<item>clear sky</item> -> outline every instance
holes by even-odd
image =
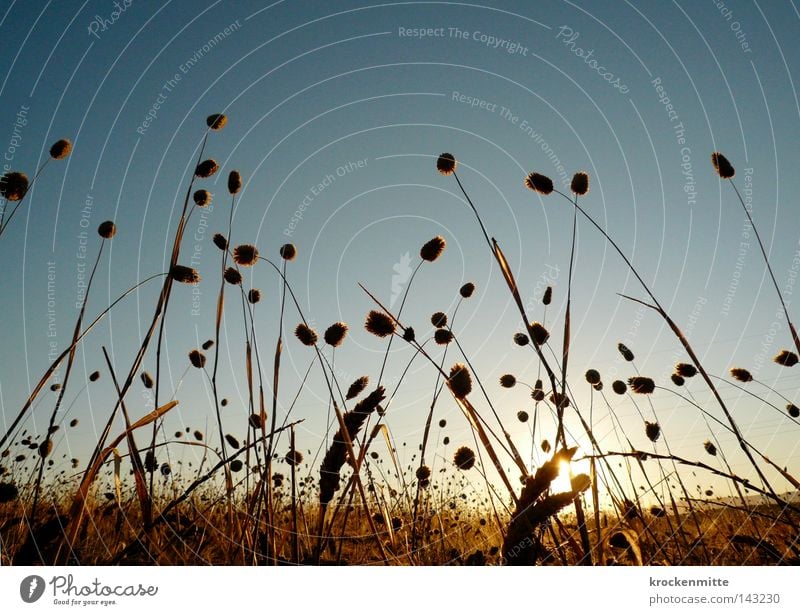
[[[591,174],[591,191],[582,204],[618,241],[703,358],[709,372],[720,375],[739,364],[795,402],[798,370],[775,366],[770,357],[792,344],[757,246],[730,185],[720,183],[708,159],[714,149],[724,152],[737,169],[736,186],[749,191],[753,214],[793,317],[800,319],[791,291],[797,271],[800,115],[795,83],[800,77],[800,14],[794,2],[718,1],[571,2],[567,1],[419,2],[210,1],[4,0],[0,4],[0,149],[7,169],[35,173],[55,139],[70,137],[75,148],[68,160],[50,163],[0,241],[0,344],[0,405],[4,422],[11,421],[47,365],[52,342],[61,351],[69,342],[78,310],[81,232],[89,229],[88,258],[93,259],[100,242],[94,231],[102,220],[114,219],[119,229],[102,261],[86,314],[91,318],[138,280],[165,270],[179,212],[209,113],[224,112],[230,123],[208,139],[207,154],[219,161],[221,172],[200,184],[214,193],[213,209],[191,218],[181,261],[196,266],[205,280],[198,288],[176,287],[168,312],[165,352],[167,386],[182,402],[167,420],[166,434],[186,426],[214,432],[208,384],[195,369],[185,373],[188,351],[213,335],[220,255],[210,236],[225,229],[231,202],[224,183],[230,169],[240,169],[246,182],[235,207],[233,243],[250,242],[271,258],[287,240],[299,247],[289,274],[304,312],[320,332],[337,319],[351,324],[351,334],[335,358],[343,387],[362,373],[376,380],[385,344],[363,331],[364,315],[373,307],[358,281],[392,306],[423,243],[438,233],[448,240],[444,257],[418,274],[403,316],[423,339],[432,333],[428,318],[437,309],[452,313],[462,283],[473,280],[478,292],[460,308],[454,329],[497,408],[528,454],[530,439],[515,412],[533,407],[525,388],[502,389],[496,379],[505,372],[532,384],[539,368],[532,351],[512,345],[520,318],[455,180],[435,173],[435,156],[446,150],[458,157],[460,178],[512,264],[531,318],[542,320],[541,292],[552,283],[555,296],[546,316],[555,353],[560,351],[572,215],[568,203],[556,195],[542,198],[523,187],[524,175],[536,169],[562,186],[579,169]],[[687,358],[657,315],[620,298],[617,293],[645,296],[616,254],[585,221],[580,221],[573,287],[571,382],[576,402],[588,413],[590,392],[580,376],[590,366],[601,372],[609,399],[635,446],[649,447],[637,409],[609,391],[611,381],[635,374],[615,351],[622,340],[636,353],[636,367],[666,387],[674,363]],[[125,300],[84,343],[66,401],[82,425],[57,442],[67,456],[80,456],[108,415],[112,389],[99,347],[107,345],[119,375],[127,373],[156,303],[158,281]],[[779,464],[798,467],[798,425],[725,383],[720,388],[746,435]],[[406,460],[416,451],[436,376],[430,365],[417,361],[404,381],[386,419]],[[243,437],[247,417],[241,309],[230,300],[221,352],[226,431]],[[649,402],[636,398],[646,420],[658,419],[674,453],[697,459],[709,434],[696,408],[661,390]],[[264,263],[246,272],[245,286],[264,290],[256,315],[265,379],[270,382],[280,285]],[[304,449],[317,450],[325,430],[326,400],[318,367],[291,414],[306,420],[299,436]],[[282,413],[290,403],[313,355],[290,335],[299,315],[288,309],[282,379]],[[442,399],[435,418],[447,418],[450,447],[471,442],[467,425],[450,398]],[[397,342],[388,361],[387,381],[394,384],[411,355]],[[55,398],[47,393],[27,426],[34,433],[44,428]],[[716,429],[736,471],[749,472],[730,435]],[[592,416],[600,434],[612,429],[605,404],[596,397]],[[138,381],[128,397],[132,415],[151,408]],[[721,416],[697,378],[688,389],[712,414]],[[98,369],[102,380],[83,391],[89,373]],[[151,350],[143,365],[153,372],[156,358]],[[476,393],[475,404],[489,414],[485,401]],[[542,438],[553,436],[548,418]]]

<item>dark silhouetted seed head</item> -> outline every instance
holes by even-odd
[[[717,456],[717,449],[715,445],[711,442],[707,440],[707,441],[704,442],[703,446],[707,453],[713,456]]]
[[[589,369],[585,374],[585,378],[588,383],[592,385],[595,385],[601,382],[601,378],[600,374],[597,370],[593,369]]]
[[[240,448],[240,444],[239,440],[232,435],[230,434],[226,434],[225,437],[226,442],[233,448],[235,449],[239,449]]]
[[[677,373],[672,373],[671,378],[672,382],[677,386],[683,386],[685,382],[685,381],[684,377]]]
[[[236,269],[232,267],[227,267],[223,275],[225,281],[230,284],[234,285],[238,285],[242,283],[242,276],[240,272]]]
[[[462,446],[455,451],[454,458],[454,465],[461,470],[467,471],[475,465],[476,458],[473,450],[466,446]]]
[[[435,327],[439,328],[447,326],[447,315],[442,312],[435,312],[431,317],[431,324]]]
[[[800,408],[797,406],[793,404],[789,403],[786,407],[788,413],[792,418],[796,418],[800,417]]]
[[[528,345],[529,339],[527,335],[523,333],[514,333],[513,339],[515,344],[523,347]]]
[[[297,324],[295,331],[295,335],[300,342],[306,346],[314,346],[318,339],[317,333],[311,328],[304,323]]]
[[[303,454],[299,450],[293,449],[288,451],[284,459],[289,466],[298,466],[302,463],[303,459]]]
[[[238,265],[248,267],[252,266],[257,262],[259,254],[257,249],[254,245],[248,244],[242,244],[235,247],[233,253],[234,260]]]
[[[100,373],[99,371],[95,371],[90,374],[89,379],[92,383],[93,382],[97,381],[100,377]]]
[[[628,384],[634,393],[643,394],[650,394],[654,392],[655,388],[655,382],[650,378],[642,376],[635,376],[628,379]]]
[[[202,350],[206,351],[213,347],[214,345],[214,341],[210,339],[205,341],[202,345]]]
[[[634,355],[630,349],[623,343],[618,343],[618,350],[624,359],[629,362],[634,360]]]
[[[787,350],[783,350],[773,358],[773,361],[778,364],[788,367],[792,367],[798,363],[798,356],[793,352]]]
[[[537,322],[533,322],[530,327],[530,332],[532,336],[532,339],[537,346],[540,346],[545,344],[549,338],[549,333],[545,327],[541,323]]]
[[[589,189],[589,177],[587,173],[583,172],[574,173],[571,183],[571,191],[577,195],[582,196],[588,193]]]
[[[206,357],[200,350],[194,349],[189,353],[189,358],[191,363],[194,367],[199,369],[204,367],[206,362]]]
[[[395,321],[383,312],[373,310],[369,312],[366,319],[365,326],[366,330],[374,335],[382,338],[393,335],[396,328]]]
[[[248,300],[251,304],[255,304],[259,302],[261,298],[261,293],[259,289],[252,288],[248,292]]]
[[[433,262],[440,257],[446,246],[446,240],[441,236],[437,236],[432,239],[423,245],[420,251],[420,255],[422,259],[429,262]]]
[[[457,167],[457,162],[454,156],[449,153],[441,153],[437,159],[436,167],[439,173],[446,176],[454,173]]]
[[[514,387],[517,381],[514,375],[510,374],[505,374],[500,377],[499,381],[501,386],[505,388],[510,388]]]
[[[423,481],[429,479],[431,475],[431,471],[429,467],[423,465],[417,469],[415,474],[418,480]]]
[[[60,160],[69,156],[72,150],[72,144],[70,140],[66,139],[62,139],[55,142],[50,149],[50,157],[56,160]]]
[[[651,442],[655,442],[659,439],[661,432],[660,427],[658,423],[654,422],[645,421],[645,431],[648,438]]]
[[[734,367],[730,369],[730,373],[733,378],[741,382],[747,383],[753,381],[753,376],[748,370],[741,368]]]
[[[203,161],[197,165],[195,173],[196,176],[202,178],[207,178],[213,176],[218,170],[218,164],[212,159],[208,159]]]
[[[98,234],[104,239],[109,239],[113,238],[116,233],[116,227],[113,221],[108,220],[101,223],[98,228]]]
[[[26,174],[21,172],[7,172],[0,179],[0,194],[9,201],[20,201],[25,195],[28,189],[29,182]]]
[[[192,268],[179,265],[173,265],[170,270],[170,275],[175,282],[190,284],[195,284],[199,282],[201,278],[197,271]]]
[[[249,416],[248,421],[251,427],[255,429],[263,430],[264,426],[264,422],[262,419],[261,415],[253,413]]]
[[[236,195],[241,190],[242,186],[242,179],[241,175],[238,171],[234,170],[229,173],[227,185],[228,185],[228,190],[231,195]]]
[[[695,366],[691,364],[683,363],[677,363],[675,370],[676,373],[685,378],[689,378],[693,377],[697,374],[697,370]]]
[[[201,207],[205,207],[211,204],[212,200],[212,194],[207,190],[201,189],[193,192],[193,199],[196,205]]]
[[[570,406],[570,402],[569,398],[565,395],[559,392],[555,392],[550,394],[548,398],[551,403],[557,408],[563,409]]]
[[[529,420],[529,415],[525,410],[521,410],[517,412],[517,417],[520,422],[525,423]]]
[[[228,245],[227,240],[224,235],[220,234],[221,233],[217,233],[213,236],[212,240],[216,247],[223,251],[227,250]]]
[[[219,114],[215,114],[209,115],[206,119],[207,126],[214,131],[218,131],[222,129],[227,123],[227,117],[223,114]]]
[[[444,328],[435,330],[434,338],[437,344],[442,345],[446,345],[452,342],[454,336],[450,330]]]
[[[735,171],[732,165],[724,155],[718,152],[714,152],[711,156],[712,165],[721,179],[729,179],[735,177]]]
[[[451,368],[448,380],[448,383],[455,397],[459,399],[463,399],[472,391],[472,383],[470,374],[467,368],[464,364],[458,363]]]
[[[147,371],[142,372],[140,377],[145,388],[152,389],[154,385],[154,381],[152,377]]]
[[[460,289],[459,294],[464,298],[470,298],[474,293],[476,287],[474,283],[468,282],[463,285]]]
[[[545,289],[542,299],[542,303],[546,306],[550,304],[552,300],[552,288],[553,287],[549,286]]]
[[[340,346],[344,339],[348,331],[348,326],[342,322],[336,322],[327,328],[324,334],[324,339],[327,344],[334,347]]]
[[[346,400],[352,399],[358,396],[365,389],[369,382],[369,378],[366,376],[362,376],[353,382],[348,389],[346,396]]]
[[[296,247],[290,243],[282,245],[279,251],[281,258],[287,261],[291,261],[295,259],[297,254]]]
[[[532,172],[526,178],[525,183],[528,188],[542,195],[548,195],[553,192],[554,186],[552,180],[548,177],[538,173]]]
[[[406,327],[404,331],[402,336],[403,340],[410,343],[415,341],[415,330],[411,327]]]
[[[541,448],[544,453],[547,454],[551,451],[551,445],[547,439],[546,439],[541,442]]]

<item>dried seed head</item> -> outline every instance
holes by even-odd
[[[625,394],[627,390],[627,386],[624,381],[619,380],[615,380],[612,384],[612,390],[619,395]]]
[[[337,347],[340,346],[348,332],[348,326],[342,322],[336,322],[327,328],[324,334],[324,339],[327,344],[333,347]]]
[[[454,458],[454,463],[458,469],[465,471],[469,470],[475,465],[476,457],[473,450],[466,446],[462,446],[455,451]]]
[[[571,191],[577,195],[582,196],[588,193],[589,189],[589,177],[587,173],[583,172],[578,172],[574,174],[571,183]]]
[[[707,440],[707,441],[704,442],[703,446],[707,453],[713,456],[717,456],[717,449],[715,445],[711,442]]]
[[[461,287],[459,291],[460,295],[464,298],[470,298],[474,293],[476,287],[474,283],[468,282]]]
[[[472,383],[470,374],[467,368],[464,364],[458,363],[451,368],[448,381],[449,386],[455,397],[459,399],[464,399],[472,391]]]
[[[202,178],[207,178],[213,176],[218,170],[218,164],[212,159],[208,159],[198,164],[195,171],[195,176]]]
[[[262,430],[264,429],[264,422],[260,414],[251,414],[248,419],[250,426],[255,429]]]
[[[411,327],[407,327],[404,331],[402,336],[403,340],[410,343],[415,341],[415,330]]]
[[[786,350],[782,350],[779,354],[774,357],[773,361],[778,364],[788,367],[792,367],[798,363],[798,356],[794,353],[790,351]]]
[[[109,220],[101,223],[98,228],[98,234],[104,239],[110,239],[114,237],[116,233],[116,228],[115,223]]]
[[[212,114],[207,117],[206,121],[207,125],[211,130],[218,131],[222,129],[227,123],[227,117],[223,114]]]
[[[529,342],[529,339],[527,335],[523,333],[516,333],[513,337],[514,343],[520,346],[527,346]]]
[[[694,377],[697,373],[697,369],[694,365],[685,363],[677,363],[675,370],[677,374],[685,378],[689,378]]]
[[[53,443],[49,436],[39,445],[38,450],[40,457],[47,458],[51,453],[53,449]]]
[[[531,393],[531,397],[537,402],[540,402],[544,400],[545,396],[543,389],[539,388],[534,388]]]
[[[651,378],[640,376],[636,376],[628,379],[628,384],[635,393],[642,394],[650,394],[654,392],[655,388],[655,382]]]
[[[501,386],[505,388],[513,388],[517,382],[515,376],[511,374],[505,374],[500,377],[499,381]]]
[[[551,445],[547,439],[546,439],[541,442],[541,448],[544,453],[547,454],[551,451]]]
[[[19,491],[17,487],[14,483],[8,482],[0,482],[0,504],[11,502],[16,500],[19,495]]]
[[[545,289],[542,299],[542,303],[546,306],[550,304],[552,300],[552,288],[553,287],[549,286]]]
[[[100,377],[100,373],[99,371],[95,371],[90,374],[89,379],[92,383],[93,382],[97,381]]]
[[[216,233],[212,239],[213,243],[221,250],[223,251],[227,250],[228,245],[227,240],[224,235],[220,234],[221,233]]]
[[[171,473],[171,468],[170,464],[165,462],[161,465],[160,470],[161,474],[166,477],[170,475]]]
[[[66,139],[62,139],[55,142],[50,149],[50,157],[56,160],[60,160],[69,156],[72,150],[72,144],[70,140]]]
[[[735,171],[732,165],[724,155],[718,152],[714,152],[711,156],[712,165],[721,179],[729,179],[734,177]]]
[[[212,194],[207,190],[201,189],[194,192],[193,199],[196,205],[201,207],[205,207],[212,203]]]
[[[365,389],[369,382],[369,378],[366,376],[362,376],[353,382],[348,389],[346,396],[346,400],[352,399],[358,396]]]
[[[295,331],[295,335],[300,342],[306,346],[314,346],[318,339],[317,333],[311,328],[304,323],[297,324]]]
[[[197,271],[193,268],[177,265],[173,265],[170,270],[170,275],[175,282],[190,284],[195,284],[199,282],[201,278]]]
[[[0,194],[9,201],[20,201],[25,195],[28,189],[29,182],[26,174],[21,172],[7,172],[0,179]]]
[[[520,422],[525,423],[529,420],[529,415],[526,411],[522,410],[521,410],[517,412],[517,417]]]
[[[427,466],[423,465],[417,469],[415,474],[418,480],[423,481],[428,480],[431,475],[431,469]]]
[[[288,451],[284,459],[289,466],[298,466],[302,463],[303,459],[303,454],[299,450],[293,449]]]
[[[226,442],[233,448],[235,449],[239,449],[240,448],[240,444],[239,440],[230,434],[226,434],[225,437]]]
[[[439,423],[438,424],[440,428],[444,428],[446,425],[447,424],[445,419],[440,419]]]
[[[549,338],[549,333],[545,327],[541,323],[537,322],[533,322],[530,326],[530,332],[532,336],[532,339],[537,346],[541,346],[545,344]]]
[[[457,167],[457,162],[454,156],[449,153],[441,153],[437,160],[436,166],[439,173],[446,176],[454,173]]]
[[[741,382],[747,383],[753,381],[753,376],[747,369],[734,367],[730,369],[730,373],[733,378]]]
[[[659,424],[655,422],[651,422],[645,421],[645,431],[648,438],[651,442],[655,442],[660,438],[661,430]]]
[[[281,257],[286,261],[291,261],[295,259],[297,254],[296,248],[292,243],[287,243],[282,246],[279,251]]]
[[[595,390],[598,391],[602,391],[603,389],[603,382],[601,381],[592,385]]]
[[[248,300],[251,304],[255,304],[259,302],[261,298],[261,294],[260,290],[253,288],[248,291]]]
[[[788,413],[792,418],[796,418],[800,417],[800,408],[793,404],[789,403],[786,407]]]
[[[559,392],[551,393],[548,399],[556,408],[563,409],[570,406],[570,401],[568,397],[564,395]]]
[[[55,392],[60,390],[62,385],[59,383],[55,383],[50,386],[50,390],[54,392]]]
[[[394,334],[396,327],[394,320],[384,313],[373,310],[367,315],[365,326],[366,330],[374,335],[383,338]]]
[[[143,384],[146,389],[152,389],[154,385],[154,381],[151,375],[147,371],[143,371],[140,376]]]
[[[429,262],[433,262],[439,258],[446,246],[446,240],[441,236],[437,236],[432,239],[423,245],[420,251],[420,255],[422,259]]]
[[[548,177],[538,173],[532,172],[526,178],[525,183],[528,188],[543,195],[548,195],[553,192],[554,186],[552,180]]]
[[[202,432],[198,430],[195,430],[193,433],[194,438],[198,441],[202,441],[204,436]]]
[[[227,267],[223,275],[224,280],[230,284],[234,285],[238,285],[242,283],[242,276],[240,272],[236,269],[232,267]]]
[[[250,244],[242,244],[233,249],[233,259],[238,265],[248,267],[252,266],[257,262],[259,255],[257,248]]]
[[[214,341],[210,339],[204,342],[201,347],[205,352],[214,346]]]
[[[618,343],[618,350],[624,359],[629,362],[634,360],[634,355],[630,349],[623,343]]]
[[[69,424],[70,427],[72,428],[76,427],[79,423],[79,421],[76,417],[76,419],[72,419]]]
[[[452,342],[454,336],[450,330],[444,328],[435,330],[434,338],[437,344],[442,345],[446,345]]]
[[[593,369],[589,369],[585,374],[585,378],[588,383],[592,385],[595,385],[601,382],[601,378],[600,374],[597,370]]]
[[[671,378],[672,382],[677,386],[683,386],[685,382],[685,381],[684,377],[677,373],[672,373]]]
[[[192,365],[196,368],[200,369],[204,367],[206,362],[206,357],[200,350],[194,349],[189,353],[189,359]]]
[[[442,312],[435,312],[431,317],[431,322],[434,327],[439,328],[445,327],[447,324],[447,315]]]
[[[241,190],[242,184],[242,179],[241,175],[238,171],[234,170],[229,173],[228,180],[228,190],[231,195],[236,195]]]

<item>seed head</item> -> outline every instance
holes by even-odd
[[[451,368],[448,381],[451,390],[456,398],[463,399],[472,391],[472,383],[470,374],[467,368],[464,364],[458,363]]]
[[[413,327],[407,327],[404,331],[402,336],[403,340],[410,343],[415,341],[415,332]]]
[[[683,386],[685,382],[685,381],[684,377],[677,373],[672,373],[671,378],[672,382],[677,386]]]
[[[745,383],[750,382],[754,379],[752,375],[747,369],[734,367],[730,369],[730,373],[733,378],[739,381]]]
[[[513,339],[516,345],[524,347],[528,345],[529,339],[527,335],[523,333],[519,333],[514,334]]]
[[[588,383],[592,385],[595,385],[601,382],[601,378],[600,374],[597,370],[593,369],[589,369],[585,374],[585,378]]]
[[[587,173],[583,172],[574,173],[571,184],[571,191],[577,195],[582,196],[588,193],[589,189],[589,177]]]
[[[90,374],[89,379],[92,383],[93,382],[97,381],[100,377],[100,373],[99,371],[95,371]]]
[[[19,495],[19,491],[17,487],[14,483],[6,482],[0,482],[0,504],[11,502],[17,499]]]
[[[242,184],[242,179],[241,175],[238,171],[234,170],[229,173],[228,180],[228,190],[231,195],[236,195],[241,190]]]
[[[196,168],[195,175],[201,178],[207,178],[213,176],[218,170],[218,164],[212,159],[208,159],[198,164]]]
[[[248,292],[248,300],[251,304],[255,304],[259,302],[261,298],[261,293],[259,289],[252,288]]]
[[[239,449],[240,448],[240,444],[239,440],[232,435],[230,434],[226,434],[225,437],[226,442],[233,448],[235,449]]]
[[[212,194],[207,190],[201,189],[194,192],[193,199],[196,205],[201,207],[205,207],[212,203]]]
[[[717,449],[715,445],[711,442],[707,440],[708,441],[705,441],[703,445],[707,453],[715,457],[717,453]]]
[[[101,223],[98,228],[98,234],[104,239],[110,239],[114,237],[116,233],[116,228],[115,223],[109,220]]]
[[[454,173],[457,167],[457,162],[454,156],[449,153],[441,153],[437,160],[436,166],[439,173],[446,176]]]
[[[432,239],[423,245],[420,251],[420,255],[422,259],[429,262],[433,262],[439,258],[446,246],[446,240],[441,236],[437,236]]]
[[[284,459],[289,466],[298,466],[302,463],[303,459],[303,454],[299,450],[293,449],[288,451]]]
[[[376,336],[383,338],[390,336],[395,333],[396,327],[394,320],[384,313],[373,310],[367,315],[365,326],[366,330]]]
[[[175,282],[190,284],[195,284],[199,282],[201,278],[197,271],[193,268],[177,265],[173,265],[170,271],[170,275]]]
[[[442,312],[435,312],[431,317],[431,322],[434,327],[439,328],[445,327],[447,324],[447,315]]]
[[[794,353],[790,351],[786,350],[782,350],[779,354],[774,357],[774,362],[778,364],[782,365],[786,367],[791,367],[798,363],[798,356]]]
[[[627,386],[624,381],[619,380],[615,380],[612,384],[612,390],[619,395],[625,394],[627,390]]]
[[[553,192],[554,186],[552,180],[548,177],[538,173],[532,172],[526,178],[525,183],[528,188],[543,195],[548,195]]]
[[[346,400],[352,399],[358,396],[365,389],[369,382],[369,378],[366,376],[362,376],[353,382],[348,389],[346,396]]]
[[[55,142],[50,149],[50,157],[56,160],[60,160],[69,156],[72,150],[72,144],[70,140],[66,139],[62,139]]]
[[[205,352],[214,346],[214,341],[210,339],[204,342],[201,347]]]
[[[240,272],[236,269],[232,267],[227,267],[223,275],[224,280],[230,284],[234,285],[238,285],[242,283],[242,276]]]
[[[788,413],[792,418],[796,418],[800,417],[800,408],[793,404],[789,403],[786,407]]]
[[[620,353],[625,360],[630,362],[634,360],[634,355],[630,349],[623,343],[618,343],[618,349]]]
[[[529,415],[526,411],[522,410],[521,410],[517,412],[517,417],[520,422],[525,423],[529,420]]]
[[[661,430],[659,424],[655,422],[651,422],[645,421],[645,431],[648,438],[651,442],[655,442],[660,438]]]
[[[340,346],[348,332],[348,326],[342,322],[336,322],[327,328],[324,334],[324,339],[327,344],[333,347],[337,347]]]
[[[714,152],[711,156],[712,165],[721,179],[729,179],[735,177],[735,171],[732,165],[724,155],[718,152]]]
[[[154,385],[154,381],[152,377],[147,371],[143,371],[140,376],[143,384],[146,389],[152,389]]]
[[[550,304],[552,300],[552,288],[553,287],[549,286],[545,289],[545,291],[542,298],[542,303],[546,306]]]
[[[264,422],[260,414],[253,414],[249,415],[248,421],[251,427],[255,429],[262,430],[264,429]]]
[[[545,327],[541,323],[537,322],[533,322],[530,327],[530,333],[532,334],[532,338],[534,342],[537,346],[541,346],[545,344],[549,338],[549,333]]]
[[[466,446],[462,446],[455,451],[454,458],[454,465],[461,470],[467,471],[475,465],[476,457],[473,450]]]
[[[233,249],[233,259],[238,265],[248,267],[252,266],[257,262],[259,255],[257,248],[250,244],[242,244]]]
[[[570,406],[570,401],[568,397],[564,395],[559,392],[551,393],[548,399],[557,408],[562,409],[566,408]]]
[[[196,368],[200,369],[204,367],[206,362],[206,357],[200,350],[194,349],[189,353],[189,359],[192,365]]]
[[[636,376],[628,379],[628,385],[630,386],[634,393],[643,394],[650,394],[654,392],[655,388],[655,382],[651,378],[640,376]]]
[[[500,377],[499,381],[501,386],[505,388],[513,388],[517,382],[515,376],[511,374],[505,374]]]
[[[287,243],[282,246],[279,251],[281,257],[286,261],[291,261],[295,259],[297,254],[296,248],[292,243]]]
[[[418,480],[423,481],[430,479],[431,472],[430,467],[423,465],[418,468],[415,473]]]
[[[454,337],[451,331],[447,329],[442,328],[435,331],[434,338],[437,344],[442,345],[446,345],[452,342]]]
[[[476,288],[474,283],[468,282],[463,285],[460,289],[459,294],[464,298],[470,298],[473,294]]]
[[[20,201],[25,195],[28,189],[29,182],[26,174],[21,172],[7,172],[0,179],[0,194],[9,201]]]
[[[547,439],[546,439],[541,442],[541,448],[544,453],[547,454],[551,451],[551,445]]]
[[[297,324],[295,331],[295,335],[300,342],[305,345],[310,347],[315,345],[318,339],[317,333],[311,328],[304,323]]]
[[[206,121],[207,125],[211,130],[218,131],[222,129],[227,123],[227,117],[223,114],[212,114],[207,117]]]

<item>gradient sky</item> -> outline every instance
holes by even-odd
[[[556,196],[541,198],[523,187],[524,176],[533,169],[561,181],[579,169],[591,175],[591,190],[582,205],[615,238],[696,348],[710,373],[722,375],[733,365],[743,366],[791,400],[798,401],[796,371],[774,365],[770,357],[792,344],[756,243],[730,185],[720,183],[708,159],[714,149],[725,153],[737,169],[737,187],[752,189],[752,211],[782,289],[797,272],[800,120],[798,100],[800,14],[794,2],[716,1],[573,2],[563,1],[428,2],[194,1],[117,3],[102,0],[0,2],[0,145],[8,168],[33,175],[55,140],[67,136],[76,147],[68,160],[49,164],[1,240],[0,406],[7,425],[49,363],[49,344],[68,345],[76,316],[79,234],[88,227],[90,260],[98,250],[97,224],[113,218],[119,231],[104,255],[86,313],[91,318],[138,280],[165,270],[182,201],[210,112],[229,115],[227,128],[210,136],[206,152],[221,164],[220,174],[199,184],[214,193],[213,211],[193,214],[181,262],[193,259],[204,279],[193,299],[191,287],[175,288],[167,317],[166,386],[182,403],[166,421],[166,434],[186,426],[212,432],[213,412],[207,381],[188,366],[187,352],[212,335],[221,256],[209,238],[226,227],[231,204],[224,184],[229,170],[240,169],[246,183],[235,207],[233,243],[252,242],[271,258],[287,240],[300,250],[289,274],[304,312],[320,331],[338,319],[351,324],[351,335],[335,357],[343,388],[362,373],[376,380],[385,343],[367,334],[361,326],[371,303],[357,282],[391,304],[393,279],[404,289],[406,263],[416,266],[420,245],[439,233],[449,242],[443,257],[417,276],[402,318],[422,337],[430,336],[429,314],[440,309],[452,314],[461,284],[473,280],[479,290],[460,307],[454,328],[493,401],[528,455],[531,440],[514,415],[533,406],[525,388],[501,389],[496,378],[506,372],[532,384],[539,368],[532,350],[515,347],[510,338],[522,327],[499,271],[453,178],[436,174],[435,157],[444,150],[456,154],[461,180],[512,264],[531,319],[542,320],[541,292],[552,283],[555,298],[547,313],[555,353],[560,350],[572,214],[568,203]],[[581,219],[573,285],[571,370],[575,401],[588,413],[590,392],[580,376],[590,366],[601,371],[610,400],[635,446],[650,448],[634,405],[610,393],[610,381],[635,374],[615,351],[622,340],[636,353],[636,366],[666,387],[674,363],[688,358],[657,315],[617,296],[645,294],[601,236]],[[66,402],[81,425],[57,443],[68,456],[81,456],[108,414],[112,390],[99,347],[107,345],[120,378],[127,372],[154,309],[157,281],[124,301],[83,344]],[[747,436],[779,464],[797,468],[799,427],[773,409],[723,383],[720,388]],[[416,361],[386,417],[407,462],[419,443],[436,376],[431,365]],[[658,418],[673,452],[696,460],[709,433],[696,408],[662,390],[650,400],[636,399],[645,419]],[[241,309],[230,300],[221,351],[226,430],[243,437],[246,415]],[[246,273],[246,283],[264,290],[256,315],[266,381],[270,379],[280,284],[263,262]],[[291,415],[306,419],[299,436],[303,450],[317,450],[325,429],[326,397],[317,367]],[[299,315],[289,308],[280,400],[285,412],[313,355],[290,335]],[[451,446],[472,443],[467,424],[450,398],[442,398],[435,417],[447,419]],[[411,356],[408,347],[395,343],[386,372],[393,384]],[[34,433],[44,428],[55,399],[46,394],[26,426]],[[749,472],[731,435],[716,431],[735,471]],[[127,398],[132,415],[151,409],[138,380]],[[593,419],[601,435],[612,430],[605,404],[594,397]],[[713,415],[721,415],[698,378],[688,389]],[[98,369],[102,380],[83,391],[87,374]],[[48,273],[54,274],[53,301],[48,307]],[[794,318],[799,316],[790,291],[784,295]],[[440,447],[436,465],[448,463],[450,453]],[[156,358],[151,350],[143,365],[153,372]],[[612,449],[621,447],[611,434],[603,441]],[[550,419],[540,437],[553,438]],[[476,393],[475,404],[488,413],[485,401]]]

